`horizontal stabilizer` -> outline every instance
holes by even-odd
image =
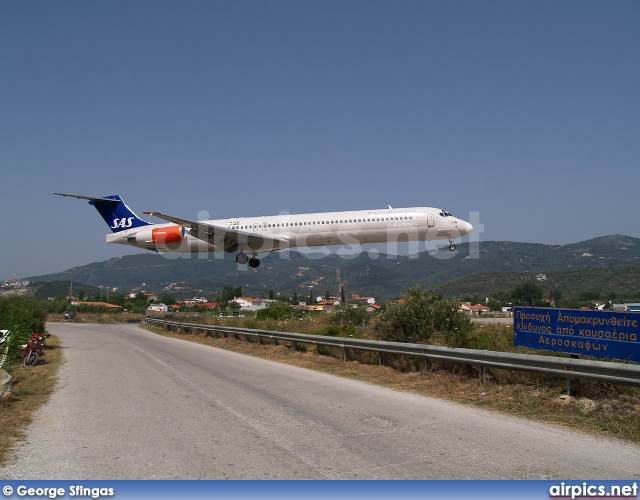
[[[119,195],[103,197],[93,197],[80,195],[61,193],[51,193],[58,195],[68,197],[73,197],[79,199],[89,200],[89,204],[95,207],[113,232],[116,233],[121,231],[150,225],[150,223],[141,219],[127,206]]]
[[[92,201],[97,201],[113,203],[118,203],[121,201],[117,199],[113,199],[102,197],[94,197],[79,195],[53,192],[52,194],[68,197],[73,197],[79,199],[84,199]]]

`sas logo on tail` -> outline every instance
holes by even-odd
[[[120,228],[128,228],[132,227],[132,222],[134,218],[133,217],[130,217],[126,218],[114,218],[113,223],[110,227],[113,229]]]

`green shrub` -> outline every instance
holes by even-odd
[[[268,307],[257,311],[256,316],[257,320],[263,320],[268,319],[277,320],[289,318],[296,317],[297,313],[296,311],[290,308],[287,304],[277,301],[269,304]]]
[[[372,324],[375,335],[380,340],[397,342],[414,343],[427,343],[434,332],[438,332],[444,337],[446,344],[451,347],[466,347],[469,335],[473,330],[470,318],[459,310],[460,305],[455,299],[447,299],[430,291],[424,291],[417,286],[409,289],[400,301],[388,303],[382,312],[378,314]]]
[[[5,330],[9,330],[11,334],[9,346],[9,360],[16,357],[20,358],[22,354],[22,349],[20,345],[27,343],[33,331],[44,333],[45,329],[46,315],[46,311],[45,304],[39,300],[21,297],[13,296],[12,297],[0,298],[0,329]]]

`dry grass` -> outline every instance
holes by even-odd
[[[8,371],[13,376],[13,392],[10,398],[0,401],[0,422],[2,422],[2,431],[0,435],[0,464],[6,460],[17,440],[24,439],[27,426],[32,422],[35,411],[46,403],[56,384],[58,370],[62,362],[62,356],[59,339],[52,335],[46,339],[44,350],[44,356],[37,365],[31,368],[25,368],[21,365],[19,360],[11,360]]]
[[[351,361],[343,362],[342,351],[319,348],[322,355],[315,354],[315,346],[299,345],[298,352],[288,345],[259,344],[255,341],[247,342],[230,337],[217,339],[200,334],[172,333],[160,328],[145,327],[160,334],[226,349],[245,354],[379,385],[396,390],[415,393],[548,423],[583,432],[640,443],[640,389],[582,380],[578,382],[578,397],[565,399],[566,387],[564,380],[535,374],[502,370],[483,371],[476,367],[439,363],[435,363],[427,372],[409,358],[384,360],[388,366],[377,366],[377,355],[350,352]]]
[[[146,316],[144,314],[126,313],[102,312],[104,313],[81,312],[77,312],[75,319],[71,320],[64,320],[64,314],[49,314],[47,318],[47,322],[87,323],[123,323],[140,322],[144,320]]]

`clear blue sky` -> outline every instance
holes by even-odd
[[[98,196],[120,194],[135,211],[154,210],[193,219],[204,209],[213,218],[402,206],[436,206],[467,220],[476,212],[485,228],[479,239],[565,244],[616,233],[640,237],[640,1],[343,1],[152,1],[0,1],[0,162],[2,177],[0,279],[54,272],[136,251],[103,242],[109,228],[86,202],[51,195],[52,190]]]

